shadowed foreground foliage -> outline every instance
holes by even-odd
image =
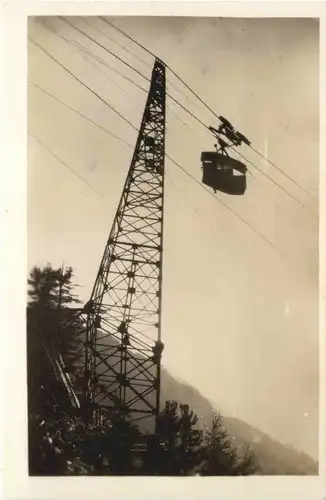
[[[153,475],[247,475],[257,472],[254,457],[248,452],[241,458],[224,428],[222,415],[213,415],[211,428],[201,429],[198,424],[198,417],[187,405],[174,401],[166,401],[160,413],[158,436],[143,435],[138,428],[127,420],[117,416],[111,416],[110,420],[103,422],[100,429],[86,425],[85,417],[80,411],[72,408],[63,385],[57,381],[50,363],[45,353],[50,349],[57,349],[64,359],[68,370],[72,372],[79,355],[76,342],[63,320],[63,312],[79,302],[72,292],[73,269],[69,268],[54,269],[49,265],[42,269],[36,267],[30,272],[27,331],[28,397],[29,429],[29,469],[31,475],[132,475],[136,474]]]

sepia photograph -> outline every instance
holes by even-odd
[[[36,476],[318,476],[319,466],[319,93],[319,18],[267,18],[49,15],[28,17],[27,72],[27,194],[26,359],[28,414],[28,475]]]

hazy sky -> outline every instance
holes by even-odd
[[[219,194],[220,198],[284,252],[284,257],[167,160],[166,167],[163,319],[164,364],[172,374],[196,386],[222,411],[245,420],[284,442],[288,442],[316,456],[318,437],[318,203],[245,146],[240,152],[306,204],[305,209],[252,167],[245,196],[237,198]],[[268,19],[120,18],[113,21],[164,60],[197,91],[216,112],[225,116],[251,140],[253,145],[318,198],[318,23],[314,20]],[[128,147],[29,84],[28,90],[29,134],[43,143],[96,189],[100,195],[92,190],[37,142],[29,136],[28,169],[28,264],[66,264],[74,267],[81,297],[84,301],[89,297],[133,152]],[[138,127],[147,94],[111,70],[93,60],[93,65],[74,48],[48,29],[53,29],[76,41],[146,89],[149,83],[57,18],[30,19],[29,35]],[[136,132],[30,42],[28,79],[130,143],[135,144]],[[167,152],[200,181],[201,177],[200,153],[213,147],[213,138],[197,122],[168,100],[167,123]],[[151,67],[154,59],[96,18],[87,18],[93,28],[80,18],[73,18],[73,22],[150,77],[151,69],[100,34],[95,27],[136,53]],[[214,125],[214,117],[168,72],[168,91],[208,125]],[[178,118],[188,123],[188,129]]]

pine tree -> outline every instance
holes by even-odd
[[[39,309],[44,308],[48,309],[56,306],[57,296],[56,290],[57,286],[57,271],[53,269],[49,263],[42,269],[36,266],[31,271],[28,281],[29,289],[28,293],[30,300],[28,304],[31,307],[35,307]]]
[[[237,460],[236,454],[232,446],[231,441],[223,425],[222,414],[214,414],[212,420],[211,427],[206,432],[204,438],[204,463],[201,472],[202,475],[235,475],[235,471]]]
[[[48,446],[48,442],[44,434],[44,430],[55,425],[57,418],[55,407],[60,407],[62,412],[68,411],[66,393],[62,385],[57,381],[47,354],[59,351],[62,355],[67,357],[75,355],[76,349],[71,331],[66,325],[65,318],[61,313],[66,304],[71,304],[75,299],[71,292],[71,286],[72,269],[53,269],[49,263],[44,268],[34,267],[31,272],[28,281],[29,289],[28,293],[29,297],[27,312],[27,354],[28,376],[28,402],[29,424],[29,445],[31,473],[41,467],[41,461],[46,462],[41,457],[41,449],[37,447],[42,445],[42,449],[50,451],[49,460],[53,462],[53,468],[58,470],[58,462]],[[43,421],[42,427],[36,428]],[[41,440],[37,436],[44,436]]]
[[[213,415],[211,426],[206,432],[204,436],[204,445],[202,450],[203,462],[201,469],[201,475],[244,475],[253,474],[256,469],[254,461],[254,457],[247,448],[242,458],[239,455],[237,449],[233,446],[232,441],[224,427],[222,414],[218,413]]]
[[[164,451],[161,452],[160,461],[158,465],[160,475],[188,475],[200,463],[200,452],[202,440],[202,431],[196,427],[198,422],[198,418],[188,405],[178,403],[175,401],[167,401],[161,412],[159,420],[159,435],[164,444]]]
[[[67,305],[80,303],[80,302],[75,294],[73,294],[73,288],[77,286],[72,284],[72,280],[74,276],[73,269],[72,267],[66,267],[62,266],[62,267],[54,271],[56,277],[57,299],[57,307],[62,308],[66,307]]]
[[[238,456],[238,462],[235,469],[237,475],[248,475],[257,474],[260,469],[255,455],[250,446],[251,445],[247,445],[244,450],[241,457]]]
[[[53,321],[52,315],[52,311],[55,307],[56,297],[55,286],[56,288],[56,273],[48,263],[43,269],[36,267],[32,269],[28,280],[29,290],[28,289],[29,301],[27,311],[27,353],[28,375],[28,401],[30,414],[37,415],[45,414],[47,410],[47,397],[44,397],[45,392],[44,387],[48,386],[52,377],[51,371],[48,363],[45,358],[44,344],[48,342],[47,334],[48,330],[47,325]]]
[[[74,275],[71,267],[66,268],[63,266],[57,269],[53,269],[49,263],[45,268],[34,267],[31,272],[28,280],[29,288],[28,292],[30,300],[28,305],[30,324],[31,328],[38,337],[37,341],[39,344],[46,343],[48,347],[54,348],[59,351],[63,357],[69,372],[79,357],[77,353],[80,342],[73,338],[73,330],[71,327],[71,320],[75,312],[69,307],[80,302],[73,293],[72,279]]]
[[[57,269],[52,268],[51,264],[49,263],[43,268],[34,266],[31,271],[28,280],[29,289],[28,294],[30,299],[28,305],[33,306],[51,308],[61,308],[73,303],[78,303],[80,302],[77,297],[72,291],[76,285],[72,285],[72,280],[74,276],[72,267],[66,267],[62,266]]]

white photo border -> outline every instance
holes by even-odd
[[[1,57],[4,89],[1,118],[1,133],[3,157],[1,163],[2,181],[0,189],[1,245],[0,249],[1,293],[0,313],[2,349],[1,363],[5,374],[4,382],[3,427],[2,441],[4,452],[3,461],[4,499],[9,500],[54,500],[83,499],[146,500],[171,498],[181,500],[191,499],[252,500],[321,500],[326,498],[326,334],[326,268],[325,263],[326,247],[326,166],[325,162],[326,124],[326,71],[326,1],[236,1],[146,1],[138,0],[130,1],[74,0],[69,2],[57,0],[31,1],[26,0],[8,1],[2,3]],[[320,276],[320,407],[319,432],[320,448],[319,475],[311,477],[263,477],[211,478],[193,477],[189,478],[99,477],[32,478],[28,476],[27,457],[27,418],[25,308],[26,304],[27,234],[26,212],[27,202],[27,18],[35,15],[189,16],[212,17],[312,17],[320,19],[320,258],[319,272]]]

